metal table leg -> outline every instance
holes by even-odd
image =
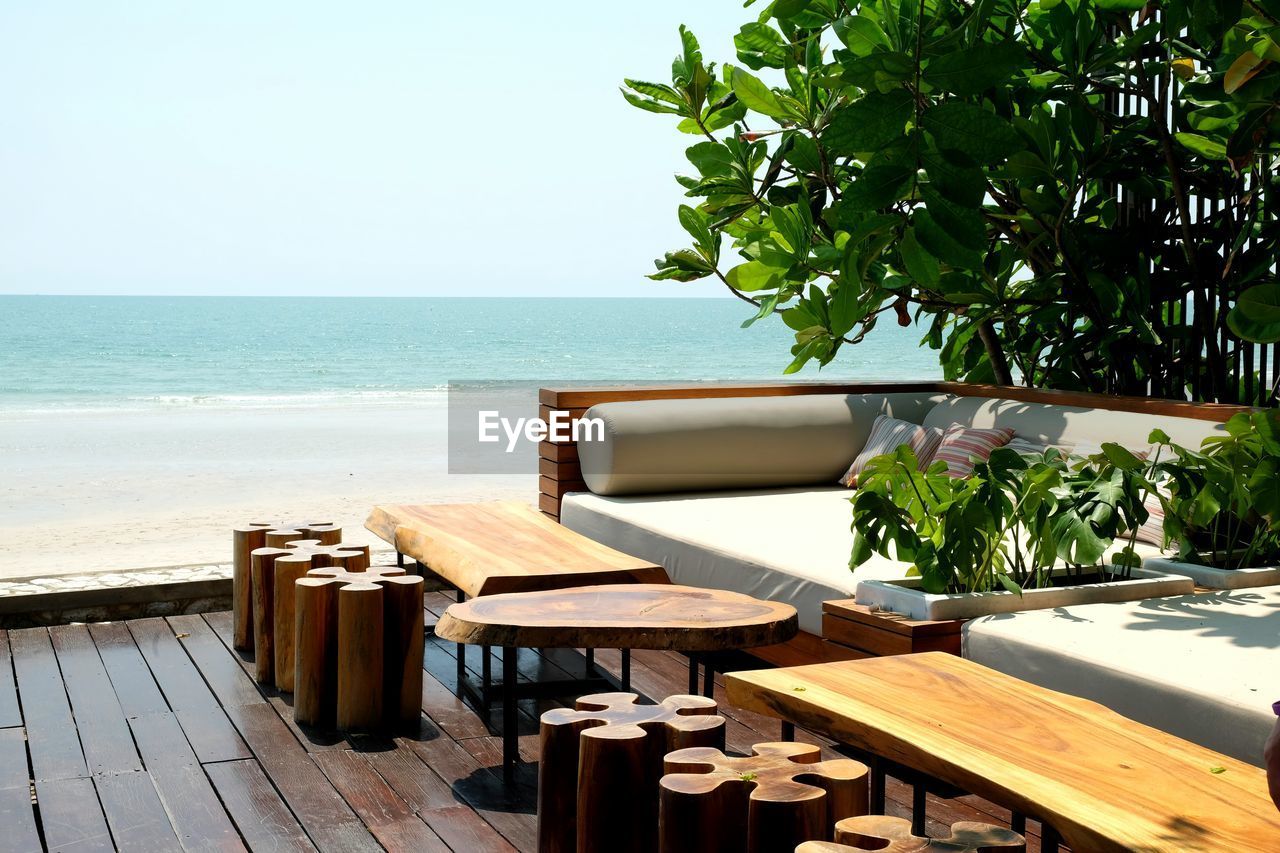
[[[492,652],[492,647],[488,645],[481,645],[482,656],[481,679],[481,693],[482,703],[487,709],[491,703],[492,682],[492,670],[491,666]]]
[[[1046,823],[1042,822],[1041,826],[1042,830],[1041,835],[1041,850],[1044,853],[1058,853],[1061,841],[1059,834],[1053,827]]]
[[[703,695],[708,698],[714,698],[714,674],[715,670],[712,658],[709,656],[703,659]]]
[[[689,653],[689,671],[688,694],[693,695],[698,695],[698,663],[699,659],[696,654]]]
[[[457,677],[457,681],[460,691],[465,683],[466,673],[466,644],[460,643],[456,643]],[[465,594],[460,588],[456,592],[456,600],[460,603],[466,600]]]
[[[1026,830],[1026,815],[1015,811],[1011,812],[1010,827],[1013,831],[1025,836]]]
[[[585,649],[585,656],[584,678],[589,679],[592,677],[595,671],[595,664],[594,649],[590,648]]]
[[[914,783],[913,787],[912,824],[912,834],[919,836],[926,836],[927,789],[922,783]]]
[[[881,759],[873,757],[868,763],[870,768],[870,813],[874,815],[885,815],[886,795],[886,776],[884,763]]]
[[[504,782],[508,785],[513,784],[518,757],[517,707],[515,694],[517,650],[513,647],[503,647],[502,671],[503,675],[502,693],[503,745]]]
[[[780,740],[784,742],[791,742],[795,741],[795,724],[788,721],[782,720],[780,730]]]
[[[404,568],[405,564],[405,559],[403,554],[397,550],[396,553],[396,565],[400,568]]]
[[[621,687],[623,692],[630,692],[630,664],[631,662],[629,649],[621,649]]]

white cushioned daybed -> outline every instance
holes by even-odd
[[[969,621],[963,628],[963,656],[1041,686],[1094,700],[1123,715],[1246,762],[1261,765],[1263,744],[1275,721],[1270,704],[1280,698],[1280,588],[1225,591],[1131,602],[1096,604],[985,617]]]
[[[876,556],[855,574],[848,569],[852,491],[835,485],[864,444],[877,414],[884,414],[927,426],[1007,427],[1029,441],[1071,448],[1115,441],[1135,449],[1145,448],[1150,431],[1158,426],[1178,442],[1194,446],[1221,425],[1213,421],[981,397],[961,397],[929,392],[877,394],[819,394],[807,396],[656,400],[599,404],[585,414],[605,422],[605,439],[578,444],[582,475],[590,491],[565,495],[559,521],[569,528],[637,557],[662,563],[675,583],[730,590],[791,603],[799,610],[801,630],[821,634],[822,601],[852,597],[860,580],[904,578],[908,566]]]

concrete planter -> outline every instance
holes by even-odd
[[[1143,560],[1143,567],[1166,573],[1189,577],[1199,586],[1212,589],[1237,589],[1261,587],[1280,584],[1280,567],[1255,567],[1236,569],[1230,569],[1189,563],[1170,558],[1158,557],[1150,557]]]
[[[1097,603],[1135,600],[1193,593],[1196,584],[1190,577],[1168,574],[1145,565],[1132,571],[1129,579],[1050,588],[1024,590],[1021,596],[1004,590],[978,593],[932,594],[920,590],[920,578],[863,581],[857,586],[856,599],[858,604],[902,614],[914,620],[939,620],[968,619],[995,614]]]

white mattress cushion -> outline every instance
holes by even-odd
[[[756,597],[790,603],[798,609],[801,630],[821,635],[822,601],[853,597],[857,580],[905,577],[907,566],[878,557],[858,569],[857,579],[847,566],[852,545],[850,490],[834,488],[606,497],[585,492],[566,495],[561,508],[561,523],[573,530],[629,554],[664,565],[674,583],[735,591]]]
[[[1271,703],[1280,699],[1280,588],[1267,588],[1198,594],[1134,602],[1100,604],[986,617],[968,622],[964,629],[964,655],[974,661],[1042,686],[1100,702],[1121,714],[1251,764],[1260,765],[1263,742],[1274,724]]]

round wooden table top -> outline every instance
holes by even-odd
[[[756,599],[736,592],[665,584],[614,584],[478,597],[449,607],[436,626],[436,635],[451,642],[525,648],[603,648],[667,650],[700,652],[750,648],[790,641],[798,632],[797,610],[788,604]]]

